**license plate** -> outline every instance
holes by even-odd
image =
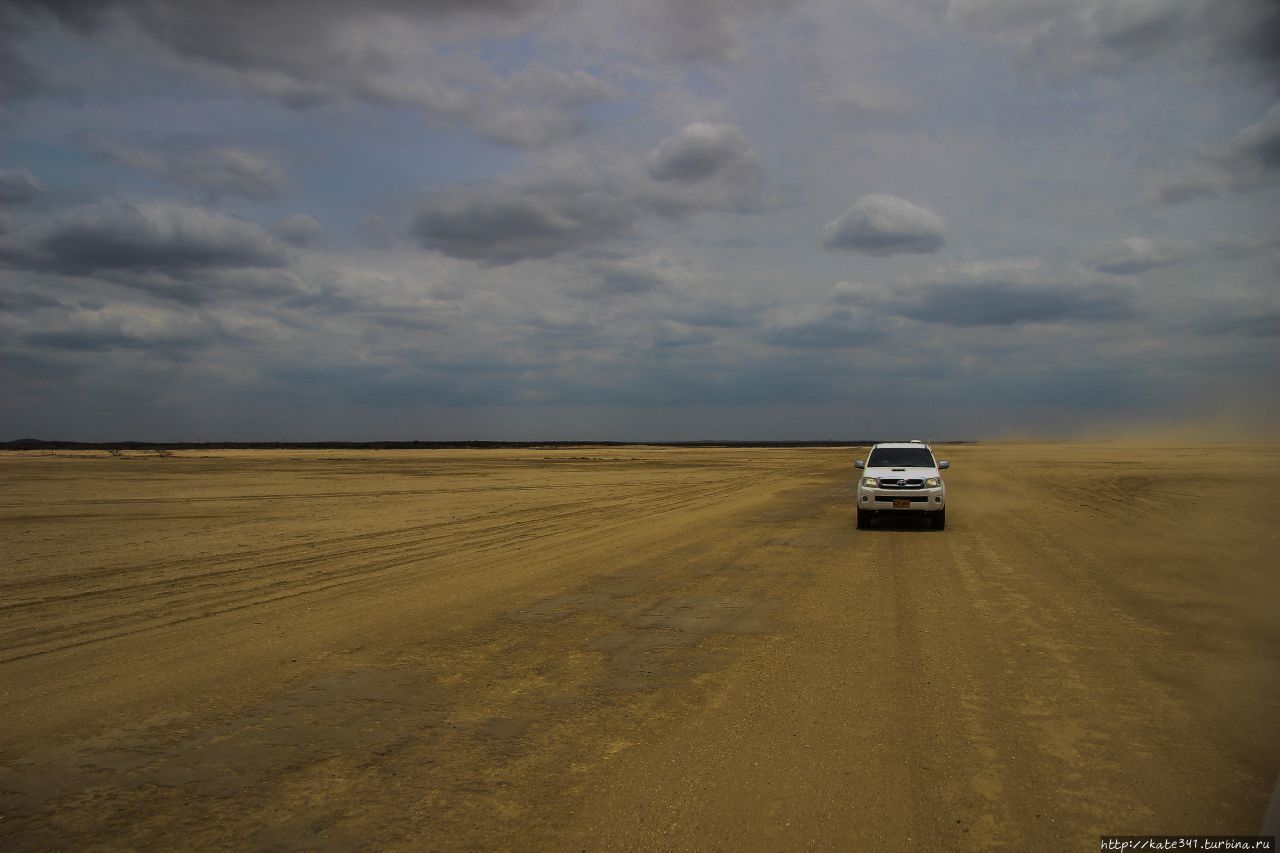
[[[910,508],[911,501],[902,499],[896,499],[891,502],[894,509],[905,509]]]

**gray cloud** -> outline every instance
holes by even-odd
[[[1092,266],[1100,272],[1117,275],[1130,275],[1180,263],[1190,255],[1188,247],[1177,242],[1134,237],[1105,247],[1092,259]]]
[[[128,307],[118,306],[95,309],[66,308],[55,315],[28,324],[17,337],[26,346],[75,353],[89,353],[119,350],[143,352],[170,360],[185,360],[193,351],[216,344],[241,340],[240,336],[208,318],[185,310],[163,310],[148,306],[134,305]]]
[[[931,211],[895,196],[884,194],[870,194],[862,197],[838,218],[824,228],[823,247],[830,249],[851,250],[874,256],[885,256],[901,253],[934,253],[945,244],[946,225],[942,218]]]
[[[288,263],[286,253],[266,232],[251,222],[202,208],[166,202],[112,202],[72,210],[54,219],[4,255],[4,260],[14,266],[80,275],[114,271],[178,273],[195,270],[225,268],[280,267]]]
[[[670,319],[685,325],[703,328],[732,329],[753,327],[758,324],[760,312],[758,307],[717,303],[688,304],[682,301],[677,310],[669,315]]]
[[[1234,237],[1222,237],[1201,242],[1181,240],[1151,239],[1134,237],[1103,247],[1091,260],[1091,265],[1100,272],[1120,276],[1132,275],[1160,268],[1213,260],[1237,260],[1253,256],[1275,245],[1273,241]]]
[[[287,182],[283,173],[272,163],[250,152],[232,148],[219,148],[189,153],[173,161],[168,177],[177,183],[203,189],[214,195],[232,194],[259,201],[273,200],[280,195]]]
[[[0,205],[14,205],[25,204],[38,198],[45,193],[45,188],[41,181],[26,168],[0,170]]]
[[[722,123],[697,122],[688,125],[676,134],[664,140],[647,154],[646,163],[649,176],[660,181],[697,182],[728,172],[746,172],[759,170],[756,159],[738,128]]]
[[[663,58],[682,61],[727,62],[740,57],[745,25],[754,16],[771,13],[780,13],[794,4],[794,0],[663,0],[657,3],[641,4],[642,16],[657,39],[658,52]]]
[[[91,136],[85,139],[86,147],[93,153],[155,177],[178,185],[202,190],[214,196],[236,195],[257,201],[268,201],[277,198],[287,185],[287,179],[275,164],[252,152],[230,147],[217,147],[186,151],[163,153],[121,145],[99,136]]]
[[[1218,307],[1207,315],[1192,322],[1189,327],[1198,333],[1215,336],[1241,336],[1261,338],[1280,337],[1280,310],[1270,309],[1263,309],[1252,312],[1243,312],[1238,309],[1225,309]]]
[[[168,352],[176,356],[202,343],[200,338],[176,336],[162,337],[133,334],[118,328],[103,328],[99,329],[62,329],[33,333],[23,337],[23,343],[34,346],[74,352],[99,352],[122,349],[161,352]]]
[[[876,323],[865,311],[849,306],[819,306],[771,312],[763,327],[761,337],[766,342],[779,347],[806,349],[832,349],[851,348],[869,345],[885,338],[884,323]]]
[[[526,148],[537,147],[575,135],[584,129],[586,124],[580,113],[581,108],[593,103],[617,98],[621,90],[581,70],[566,73],[537,64],[505,79],[491,78],[484,73],[486,91],[466,95],[450,104],[438,106],[425,105],[428,112],[438,109],[441,115],[462,122],[481,135],[495,141]]]
[[[1240,130],[1232,141],[1218,157],[1236,169],[1252,171],[1271,171],[1280,169],[1280,102],[1271,107],[1261,120]]]
[[[296,213],[277,220],[269,228],[271,234],[277,238],[298,246],[305,246],[314,244],[324,239],[325,235],[325,230],[322,224],[312,216],[304,213]]]
[[[629,235],[638,220],[647,215],[674,218],[715,210],[749,213],[767,208],[765,172],[746,147],[737,129],[726,125],[693,125],[656,147],[647,157],[615,170],[580,169],[551,174],[538,180],[489,182],[435,194],[423,201],[411,220],[410,233],[422,246],[454,257],[498,265],[581,250]],[[649,172],[654,165],[670,165],[685,178],[656,180]],[[691,155],[689,141],[704,135],[703,128],[709,128],[714,152],[708,156],[698,140],[691,146],[701,153]],[[670,159],[659,155],[669,142]]]
[[[546,4],[548,0],[369,0],[357,9],[342,0],[310,0],[303,9],[291,3],[260,4],[231,0],[178,0],[159,4],[143,0],[5,0],[0,6],[19,23],[28,26],[42,17],[52,17],[75,32],[87,34],[109,25],[111,16],[124,15],[176,50],[225,62],[245,62],[269,54],[273,45],[285,50],[295,49],[306,40],[326,40],[338,28],[355,17],[376,14],[440,24],[461,19],[511,20],[524,18]],[[289,61],[302,61],[300,56]]]
[[[573,293],[581,298],[602,300],[646,295],[667,290],[667,281],[656,272],[640,267],[621,265],[615,265],[602,270],[589,286],[577,290]]]
[[[1221,176],[1201,173],[1174,178],[1164,178],[1150,194],[1151,200],[1160,205],[1172,205],[1181,204],[1201,197],[1216,195],[1226,189],[1227,183]]]
[[[45,88],[42,75],[35,65],[18,54],[12,47],[16,39],[11,33],[9,38],[0,42],[0,71],[0,100],[10,100],[37,95]]]
[[[658,349],[666,349],[704,346],[716,342],[715,336],[695,328],[690,328],[677,323],[664,322],[660,331],[653,337],[652,346]]]

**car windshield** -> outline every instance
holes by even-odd
[[[935,467],[934,459],[929,449],[917,447],[908,448],[878,448],[872,451],[867,463],[867,467]]]

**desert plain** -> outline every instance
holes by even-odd
[[[186,451],[170,453],[4,452],[0,462],[0,849],[102,849],[603,849],[1094,850],[1100,834],[1257,833],[1280,768],[1280,529],[1275,522],[1280,444],[1007,443],[935,446],[951,463],[947,530],[907,520],[854,529],[855,448],[603,448],[391,451]]]

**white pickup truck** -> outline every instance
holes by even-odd
[[[946,508],[946,488],[939,471],[949,468],[948,461],[937,461],[928,445],[918,441],[876,444],[872,447],[866,460],[857,460],[854,465],[863,472],[857,491],[857,528],[866,529],[874,517],[881,514],[897,516],[916,515],[928,517],[934,530],[945,530]]]

